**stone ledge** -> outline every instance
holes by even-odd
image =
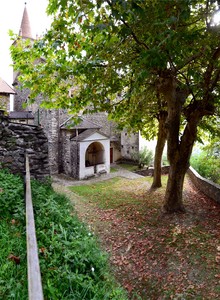
[[[204,178],[197,173],[192,167],[190,167],[187,172],[191,180],[199,190],[203,192],[203,193],[217,202],[220,203],[220,185],[216,184],[209,180]]]

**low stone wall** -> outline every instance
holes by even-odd
[[[136,173],[143,176],[154,176],[154,168],[152,167],[150,167],[147,169],[138,170],[134,173]],[[171,167],[167,166],[162,166],[161,169],[161,174],[164,175],[169,173],[169,168]]]
[[[220,185],[216,184],[211,181],[206,179],[201,176],[191,167],[190,167],[187,172],[191,180],[199,190],[203,192],[203,193],[217,202],[219,202],[220,204]],[[135,173],[136,173],[143,176],[153,176],[154,172],[154,170],[153,168],[149,168],[145,170],[136,171]],[[169,166],[163,166],[162,169],[162,174],[168,174],[169,172]]]
[[[206,195],[216,201],[220,203],[220,185],[216,184],[211,181],[206,179],[201,176],[191,167],[190,167],[187,172],[190,178],[197,188],[203,192]]]
[[[31,176],[37,179],[42,179],[50,175],[48,160],[48,144],[47,139],[41,127],[37,126],[24,124],[14,123],[10,123],[8,117],[4,116],[0,110],[0,168],[8,168],[12,173],[19,174],[24,174],[25,170],[25,154],[27,153],[29,157],[30,164],[30,168]]]

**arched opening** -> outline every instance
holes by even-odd
[[[104,153],[105,154],[104,148],[102,144],[98,142],[92,142],[88,147],[86,151],[85,158],[85,167],[96,166],[96,165],[103,164],[105,161]]]

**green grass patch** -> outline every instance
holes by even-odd
[[[89,200],[97,204],[100,208],[107,209],[115,208],[124,204],[132,203],[135,200],[133,192],[129,193],[129,189],[133,186],[133,182],[129,182],[128,180],[119,178],[120,177],[116,177],[111,179],[92,184],[80,186],[76,186],[70,187],[70,190],[74,192],[83,197],[89,198]],[[145,181],[145,178],[142,178],[135,182]],[[137,196],[135,201],[138,201]]]
[[[98,240],[77,217],[73,212],[73,208],[68,199],[64,196],[56,194],[49,185],[44,185],[34,180],[32,184],[33,201],[35,214],[36,231],[38,243],[44,295],[45,299],[91,299],[95,300],[106,299],[127,299],[125,292],[117,285],[110,271],[108,263],[108,256],[100,250]],[[0,171],[1,216],[0,233],[1,246],[0,265],[0,299],[27,299],[27,286],[25,221],[23,191],[23,183],[21,179],[4,171]],[[20,259],[18,265],[11,255]]]
[[[114,173],[118,171],[118,169],[114,167],[110,167],[110,173]]]
[[[138,165],[131,164],[121,163],[120,162],[119,166],[129,171],[134,172],[138,170],[139,170]]]

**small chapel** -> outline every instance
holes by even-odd
[[[19,72],[14,72],[12,86],[15,88],[7,92],[14,95],[14,109],[9,114],[10,122],[29,124],[42,127],[48,140],[49,169],[51,174],[56,174],[61,173],[77,179],[84,179],[110,172],[110,164],[122,160],[120,159],[132,160],[134,154],[139,152],[140,137],[139,133],[129,133],[125,130],[118,130],[115,122],[108,120],[108,113],[94,113],[83,115],[79,115],[80,122],[74,123],[73,116],[69,115],[67,111],[63,109],[45,109],[40,106],[43,99],[43,95],[38,96],[33,104],[29,105],[24,108],[24,104],[28,101],[29,91],[23,88],[19,80]],[[25,5],[19,30],[19,34],[22,39],[29,39],[34,41],[31,29],[31,24],[26,5]],[[0,88],[2,84],[0,80]]]

